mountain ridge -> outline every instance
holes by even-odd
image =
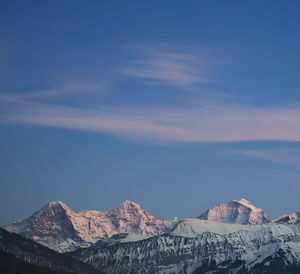
[[[79,212],[75,212],[64,203],[60,201],[49,202],[29,217],[4,227],[8,231],[17,233],[55,250],[59,252],[68,252],[80,248],[85,248],[101,240],[110,238],[114,235],[121,234],[129,234],[123,241],[132,241],[163,234],[176,230],[190,230],[203,231],[203,229],[216,231],[220,231],[220,227],[226,230],[230,230],[228,226],[221,225],[221,223],[227,223],[245,225],[256,225],[265,224],[273,222],[278,223],[292,223],[300,221],[300,215],[287,214],[272,221],[262,209],[256,207],[243,197],[241,200],[233,200],[224,205],[224,203],[209,209],[196,218],[185,219],[181,220],[164,220],[156,217],[144,209],[138,204],[128,200],[124,201],[120,206],[107,211],[85,210]],[[207,226],[203,222],[198,223],[195,219],[211,221]],[[216,222],[220,224],[211,223]]]

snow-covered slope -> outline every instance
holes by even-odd
[[[33,214],[30,218],[16,222],[5,227],[6,230],[20,234],[24,237],[32,239],[48,247],[60,252],[70,251],[80,247],[87,247],[92,243],[94,243],[101,239],[109,238],[115,234],[123,233],[138,234],[148,237],[161,234],[167,232],[174,225],[174,221],[167,221],[159,219],[143,209],[140,205],[126,200],[120,207],[107,211],[84,211],[76,213],[63,203],[59,201],[57,202],[52,202],[46,205],[40,210]]]
[[[300,225],[287,225],[271,223],[271,224],[253,226],[251,225],[245,225],[250,229],[235,231],[236,232],[221,235],[217,233],[207,232],[201,233],[192,237],[184,237],[167,234],[153,237],[137,242],[118,243],[115,245],[107,245],[95,246],[73,252],[73,256],[97,268],[102,269],[109,273],[229,273],[299,273],[300,267]]]
[[[233,200],[226,204],[220,204],[219,206],[209,209],[198,217],[200,219],[221,222],[226,223],[249,224],[262,224],[270,222],[271,220],[263,210],[259,208],[257,208],[245,199],[238,200],[240,201]]]
[[[249,230],[260,229],[260,225],[252,226],[239,224],[223,223],[212,221],[203,220],[195,218],[189,218],[191,219],[186,219],[179,221],[177,225],[176,224],[170,233],[170,235],[186,237],[196,237],[200,234],[206,232],[210,232],[219,234],[223,235],[243,230]]]

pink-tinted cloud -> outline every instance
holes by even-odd
[[[148,141],[165,142],[216,142],[258,140],[287,140],[300,141],[300,108],[290,107],[281,108],[277,107],[261,108],[229,103],[220,105],[215,105],[209,102],[182,107],[134,108],[127,108],[123,107],[109,108],[100,106],[96,108],[77,108],[43,103],[9,97],[2,95],[0,99],[2,121],[58,127],[81,130],[92,131]]]

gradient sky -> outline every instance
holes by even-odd
[[[198,216],[209,207],[235,199],[245,198],[264,210],[273,218],[300,209],[299,197],[300,189],[300,43],[300,1],[53,1],[7,1],[0,2],[0,226],[27,217],[49,201],[61,200],[77,211],[86,209],[105,210],[116,207],[127,199],[138,203],[158,217],[165,218],[180,218]]]

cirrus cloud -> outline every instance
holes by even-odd
[[[98,132],[134,139],[162,142],[218,142],[260,140],[281,140],[300,141],[300,108],[290,107],[277,107],[261,108],[231,103],[226,103],[217,105],[210,102],[189,105],[184,107],[151,107],[147,108],[127,107],[106,107],[101,105],[91,108],[80,108],[43,103],[6,94],[2,94],[0,98],[1,112],[1,122],[7,122],[22,123]]]

